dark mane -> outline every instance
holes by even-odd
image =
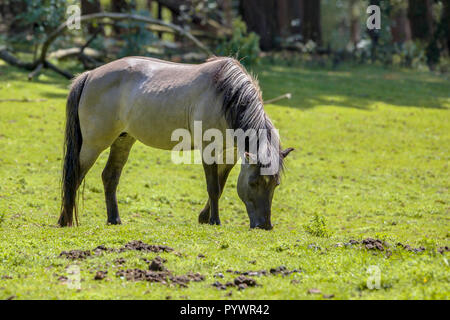
[[[234,130],[241,129],[245,131],[249,129],[253,129],[257,131],[261,129],[265,129],[267,133],[267,149],[270,162],[279,161],[277,177],[283,169],[283,158],[281,154],[281,146],[278,135],[271,134],[274,126],[264,110],[264,105],[259,85],[256,79],[250,75],[238,61],[232,58],[226,57],[212,57],[207,61],[223,61],[214,78],[215,85],[219,93],[223,95],[223,112],[229,127]],[[258,148],[262,147],[258,142]]]

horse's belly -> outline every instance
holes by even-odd
[[[135,106],[128,118],[126,131],[145,145],[161,149],[170,150],[179,143],[179,140],[172,141],[172,135],[175,130],[180,129],[186,129],[187,121],[184,109],[172,108],[165,106],[147,106],[143,107]]]

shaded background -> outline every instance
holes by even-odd
[[[39,64],[36,60],[41,53],[41,47],[51,33],[67,19],[66,8],[74,4],[79,5],[83,15],[102,12],[127,13],[153,18],[180,27],[198,39],[209,51],[201,50],[191,41],[169,27],[129,20],[98,19],[83,23],[81,30],[66,30],[52,42],[46,55],[49,62],[71,61],[75,68],[89,69],[126,55],[144,55],[179,61],[201,61],[211,54],[236,56],[247,66],[257,65],[262,58],[277,63],[310,63],[332,68],[343,62],[366,64],[372,63],[413,68],[422,68],[444,72],[449,71],[450,23],[450,0],[372,0],[368,1],[350,0],[233,0],[88,0],[74,1],[52,0],[1,0],[0,5],[0,57],[13,64],[25,66],[33,72]],[[366,27],[367,7],[372,4],[380,5],[382,15],[382,30],[369,31]],[[51,67],[42,60],[43,67]]]

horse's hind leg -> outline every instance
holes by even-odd
[[[121,222],[119,214],[116,196],[116,192],[122,170],[128,158],[131,149],[136,140],[128,134],[122,133],[111,146],[108,161],[102,173],[102,180],[103,180],[108,219],[107,220],[108,224],[120,224]]]
[[[79,166],[80,170],[77,179],[77,181],[73,181],[74,192],[74,196],[76,196],[76,193],[84,178],[103,150],[100,148],[93,146],[91,146],[86,142],[82,144],[79,156]],[[69,208],[66,213],[66,208],[63,208],[58,222],[60,226],[65,226],[72,225],[72,210],[76,211],[75,212],[75,217],[76,221],[78,221],[76,205],[76,200],[75,200],[72,207]]]

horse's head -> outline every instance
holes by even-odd
[[[237,190],[240,199],[245,203],[250,222],[250,228],[259,228],[267,230],[271,230],[273,227],[271,223],[271,205],[275,189],[280,183],[279,174],[275,175],[261,175],[261,166],[254,161],[249,161],[253,157],[257,157],[251,154],[247,153],[245,154],[246,160],[242,162],[240,174],[238,179]],[[294,149],[288,148],[280,153],[280,156],[284,158]],[[256,164],[251,164],[253,162]]]

